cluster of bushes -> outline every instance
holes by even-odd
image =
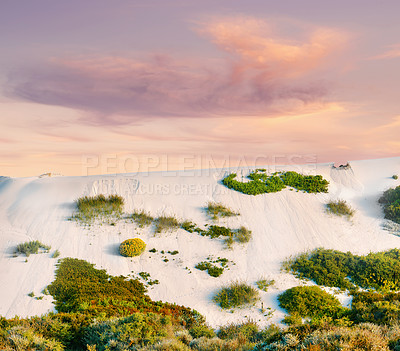
[[[227,267],[229,260],[225,258],[221,258],[219,257],[215,260],[211,260],[211,258],[210,258],[206,261],[199,262],[199,263],[195,265],[195,268],[200,270],[203,271],[207,271],[208,274],[213,277],[219,277],[223,273],[225,268]]]
[[[39,249],[43,249],[46,253],[47,252],[51,249],[51,246],[47,245],[44,244],[37,240],[33,241],[31,241],[23,243],[17,245],[16,249],[16,253],[24,254],[28,257],[32,254],[37,254],[39,253]]]
[[[86,196],[78,198],[75,202],[77,207],[77,211],[73,214],[72,219],[83,223],[88,224],[92,223],[95,219],[105,219],[120,218],[123,212],[124,200],[122,196],[116,195],[110,195],[107,197],[101,194],[94,196]]]
[[[207,214],[214,220],[216,220],[222,217],[228,217],[237,216],[240,214],[236,212],[235,212],[229,208],[220,203],[210,202],[207,205],[206,210]]]
[[[238,307],[255,303],[259,299],[259,294],[257,290],[251,286],[245,283],[236,281],[232,283],[228,286],[224,287],[213,297],[213,301],[217,303],[221,308],[226,309]]]
[[[345,216],[349,218],[353,216],[355,212],[347,203],[346,201],[342,200],[338,200],[336,201],[330,201],[327,205],[327,212],[330,213],[340,216]]]
[[[246,243],[250,241],[252,236],[252,232],[248,229],[242,226],[238,229],[232,229],[222,226],[213,225],[207,226],[207,229],[203,229],[199,227],[191,221],[186,221],[182,223],[181,228],[185,230],[190,233],[197,233],[203,236],[207,236],[213,239],[221,237],[225,237],[225,244],[230,248],[235,241],[239,243]]]
[[[291,270],[297,274],[300,278],[306,278],[314,280],[317,284],[344,289],[350,289],[358,286],[367,289],[372,288],[381,291],[393,291],[400,290],[400,249],[393,249],[383,252],[373,253],[363,256],[354,255],[349,252],[345,253],[339,251],[323,249],[316,249],[308,253],[302,254],[295,258],[290,260],[285,263],[286,269]]]
[[[144,251],[146,247],[146,245],[144,241],[139,238],[135,238],[131,239],[128,239],[122,242],[119,247],[119,251],[122,256],[128,257],[132,257],[141,255]]]
[[[389,189],[383,193],[382,197],[379,200],[379,204],[380,202],[383,206],[384,210],[385,218],[389,219],[395,222],[400,224],[400,186],[397,186],[397,187],[393,189]]]
[[[264,170],[257,169],[246,177],[250,180],[246,182],[240,182],[235,179],[237,175],[235,172],[229,175],[222,180],[222,183],[229,188],[250,195],[256,195],[266,193],[279,192],[287,186],[294,188],[300,191],[304,191],[310,193],[328,192],[328,188],[329,182],[320,175],[313,176],[311,175],[303,175],[293,171],[285,172],[276,172],[269,176]]]

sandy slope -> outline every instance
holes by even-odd
[[[56,260],[51,258],[52,251],[59,249],[62,257],[75,257],[87,260],[115,275],[128,275],[146,271],[161,282],[148,290],[153,299],[175,302],[192,307],[206,316],[209,324],[216,326],[248,317],[263,325],[269,321],[278,322],[284,315],[275,302],[277,295],[285,289],[301,283],[290,275],[280,273],[280,262],[290,255],[317,247],[331,248],[359,253],[366,253],[400,246],[400,238],[382,230],[383,216],[377,200],[383,190],[400,184],[390,177],[394,174],[400,174],[400,158],[351,162],[352,169],[346,170],[333,169],[330,164],[286,167],[303,173],[321,174],[331,182],[329,194],[306,194],[286,189],[279,193],[249,196],[225,188],[219,182],[230,169],[140,174],[129,174],[110,176],[0,179],[0,315],[10,317],[15,315],[28,316],[45,313],[53,308],[51,297],[45,296],[41,301],[27,295],[33,291],[36,296],[53,280]],[[199,224],[209,223],[203,208],[209,200],[221,202],[240,212],[241,216],[218,222],[236,228],[243,224],[253,231],[253,239],[246,245],[235,245],[233,250],[226,250],[221,241],[206,238],[180,230],[176,232],[154,236],[151,229],[138,229],[131,222],[119,221],[116,226],[94,226],[89,230],[67,220],[74,208],[73,200],[84,194],[94,195],[100,193],[106,194],[117,193],[124,196],[126,201],[125,210],[144,209],[153,215],[172,214],[182,219],[189,219]],[[261,296],[265,308],[269,307],[276,311],[270,319],[260,313],[260,304],[250,309],[241,309],[234,312],[221,310],[210,299],[221,285],[237,279],[253,283],[262,277],[276,280],[275,286]],[[177,256],[146,253],[139,258],[129,259],[121,257],[117,251],[119,242],[138,235],[146,241],[148,249],[179,251]],[[213,278],[193,267],[210,255],[225,257],[236,263],[219,278]],[[25,263],[25,257],[12,257],[17,243],[36,239],[52,246],[50,254],[31,255]],[[324,206],[329,199],[346,199],[357,211],[352,221],[328,215]],[[248,170],[244,168],[237,173],[246,175]]]

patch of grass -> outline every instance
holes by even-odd
[[[287,186],[292,187],[300,191],[304,191],[310,193],[328,192],[328,188],[329,182],[320,175],[313,176],[311,175],[303,175],[293,171],[285,172],[276,172],[270,176],[263,170],[257,169],[249,174],[247,177],[250,180],[246,182],[240,182],[235,179],[237,174],[233,173],[224,178],[221,182],[228,188],[250,195],[256,195],[266,193],[279,192]]]
[[[252,232],[248,229],[243,226],[241,226],[235,233],[234,235],[236,240],[237,241],[241,243],[246,243],[250,241],[252,237]]]
[[[255,303],[259,297],[258,296],[258,291],[254,288],[244,283],[237,281],[223,288],[213,297],[213,301],[217,303],[221,308],[226,309],[238,307],[250,304]]]
[[[139,211],[136,211],[130,216],[140,228],[151,225],[154,220],[154,218],[148,213],[143,210]]]
[[[330,201],[327,205],[327,212],[330,213],[340,216],[345,216],[349,218],[353,216],[355,212],[347,203],[346,201],[342,200],[338,200],[336,201]]]
[[[206,261],[203,261],[196,264],[195,268],[203,271],[207,270],[207,272],[210,276],[214,277],[218,277],[223,274],[224,269],[223,267],[219,267],[211,263]]]
[[[271,280],[261,279],[257,281],[256,280],[256,284],[258,288],[259,289],[265,292],[267,292],[269,287],[275,284],[275,280]]]
[[[222,217],[228,217],[237,216],[240,214],[235,212],[229,208],[220,203],[210,202],[208,202],[206,209],[207,214],[214,220],[216,220]]]
[[[393,221],[399,224],[400,224],[400,186],[397,186],[397,187],[393,189],[389,189],[385,191],[379,201],[383,206],[384,210],[385,218]]]
[[[75,202],[77,209],[71,218],[77,221],[82,223],[89,224],[93,222],[94,220],[108,218],[108,219],[115,218],[120,218],[123,212],[124,200],[122,196],[116,195],[110,195],[107,197],[101,194],[96,196],[86,196],[78,198]]]
[[[159,233],[167,231],[170,231],[178,229],[181,225],[178,220],[177,218],[170,216],[159,216],[155,221],[155,233]]]
[[[28,296],[30,297],[34,297],[35,295],[33,291],[29,293]]]
[[[18,253],[25,254],[28,258],[30,254],[37,254],[39,253],[39,249],[44,249],[42,250],[49,251],[51,248],[51,246],[46,245],[37,240],[33,241],[22,243],[17,246],[16,251]]]
[[[57,248],[57,250],[55,250],[52,256],[52,258],[56,258],[60,256],[60,252]]]

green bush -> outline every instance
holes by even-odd
[[[254,288],[244,283],[237,282],[233,282],[232,284],[221,289],[213,298],[214,302],[216,302],[221,308],[226,309],[233,308],[253,303],[258,299],[258,291]]]
[[[135,239],[128,239],[124,241],[120,244],[119,251],[122,256],[129,257],[139,256],[140,255],[145,251],[146,245],[144,241],[138,238],[133,238]]]
[[[259,329],[257,325],[254,321],[247,321],[242,323],[236,324],[229,324],[220,328],[216,335],[223,340],[231,340],[240,339],[246,342],[254,342],[258,340]]]
[[[170,216],[159,216],[155,221],[155,225],[156,225],[155,229],[155,233],[159,233],[170,230],[174,230],[178,229],[181,225],[178,220],[174,217]]]
[[[57,248],[57,250],[55,250],[52,256],[52,258],[56,258],[60,256],[60,252]]]
[[[25,254],[28,258],[31,254],[38,254],[40,248],[47,251],[51,249],[51,246],[46,245],[37,240],[34,241],[32,241],[19,244],[16,249],[17,253]]]
[[[395,180],[399,179],[398,178],[398,175],[394,175],[391,177]]]
[[[370,288],[382,291],[400,290],[400,249],[393,249],[385,252],[371,253],[365,256],[360,256],[354,255],[349,252],[345,253],[339,251],[322,249],[316,249],[310,253],[302,254],[287,263],[289,268],[301,278],[306,278],[314,280],[317,284],[345,289],[349,289],[357,286],[368,289]]]
[[[298,286],[287,290],[278,296],[278,300],[281,307],[288,311],[292,315],[297,315],[303,317],[309,317],[311,318],[321,316],[328,316],[336,318],[339,312],[344,311],[338,299],[323,290],[317,286]]]
[[[329,182],[319,175],[314,176],[308,175],[302,175],[298,173],[290,171],[291,172],[277,172],[272,175],[268,175],[262,170],[257,169],[246,177],[250,180],[246,182],[240,182],[235,179],[237,175],[233,173],[229,175],[222,180],[222,183],[229,188],[250,195],[256,195],[266,193],[279,192],[287,186],[300,190],[311,193],[328,192],[328,188]]]
[[[204,325],[198,325],[191,328],[189,330],[190,335],[194,338],[198,338],[203,337],[210,338],[215,337],[215,333],[214,330],[206,325],[202,324]]]
[[[218,277],[223,274],[224,269],[223,267],[219,267],[206,261],[202,261],[195,265],[195,268],[203,271],[207,270],[207,272],[210,276],[214,277]]]
[[[206,209],[207,214],[214,220],[215,220],[221,217],[227,217],[238,216],[239,214],[224,206],[223,204],[219,203],[212,202],[208,202]]]
[[[347,216],[348,218],[353,216],[355,212],[347,203],[346,201],[342,200],[338,200],[336,201],[332,201],[327,204],[327,212],[340,216]]]
[[[72,219],[85,223],[90,223],[96,219],[111,218],[115,217],[120,218],[123,211],[124,200],[121,196],[117,195],[110,195],[106,198],[103,194],[95,196],[86,196],[78,198],[75,202],[77,209],[76,213],[72,217]]]
[[[252,232],[248,229],[243,226],[241,226],[235,233],[234,235],[236,240],[241,243],[246,243],[250,241],[252,237]]]
[[[130,216],[140,228],[151,225],[154,220],[154,218],[148,214],[148,213],[143,210],[139,211],[136,211]]]
[[[384,210],[385,218],[389,219],[395,222],[400,224],[400,186],[397,186],[397,187],[393,189],[389,189],[383,193],[382,197],[379,200],[379,204],[380,202],[383,206]]]

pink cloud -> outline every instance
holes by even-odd
[[[384,52],[383,53],[369,58],[369,60],[377,60],[388,59],[399,58],[400,56],[400,44],[395,44],[397,45],[392,45],[388,47],[389,49]]]
[[[333,56],[343,48],[345,37],[343,33],[330,29],[316,28],[304,42],[296,42],[273,35],[264,21],[251,18],[236,18],[231,20],[213,21],[203,24],[199,31],[229,55],[215,66],[212,60],[189,60],[177,59],[167,55],[150,55],[141,60],[121,57],[57,58],[43,66],[23,69],[10,77],[9,88],[11,95],[38,103],[76,108],[92,112],[85,117],[86,122],[97,124],[124,124],[150,117],[170,117],[268,116],[273,117],[282,113],[292,114],[317,111],[329,101],[329,87],[327,83],[314,77],[315,72],[324,67]]]

